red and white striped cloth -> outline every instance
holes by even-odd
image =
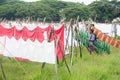
[[[63,25],[58,29],[54,29],[54,34],[57,36],[59,36],[59,40],[58,38],[59,44],[61,46],[56,46],[55,44],[56,40],[55,36],[52,34],[50,41],[49,43],[48,41],[48,37],[49,39],[51,29],[53,29],[53,27],[49,26],[45,28],[36,27],[35,29],[31,30],[30,30],[26,27],[21,28],[23,29],[17,29],[16,26],[15,26],[11,28],[6,28],[2,25],[0,25],[0,55],[11,57],[13,57],[19,60],[26,60],[38,62],[44,62],[52,64],[55,64],[56,58],[56,54],[59,60],[63,60],[64,58],[64,29],[64,25]]]

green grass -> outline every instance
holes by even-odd
[[[119,40],[120,42],[120,36],[117,36],[117,40]]]
[[[120,50],[115,48],[111,47],[111,54],[108,54],[110,55],[104,53],[101,55],[94,54],[90,55],[86,48],[83,47],[82,49],[83,57],[81,58],[79,57],[79,53],[77,54],[78,55],[73,57],[73,65],[70,65],[70,62],[69,55],[66,56],[67,60],[66,58],[68,64],[71,71],[71,76],[69,73],[66,67],[64,62],[59,62],[58,67],[58,79],[61,80],[120,80]],[[2,62],[3,67],[7,80],[56,80],[56,78],[55,65],[47,64],[45,66],[42,70],[41,67],[41,63],[33,62],[29,62],[17,61],[13,59],[11,59],[4,57],[0,57],[0,62]],[[0,67],[0,80],[5,80],[3,79],[2,78],[2,72]]]

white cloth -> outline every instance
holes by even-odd
[[[8,39],[10,38],[6,38],[6,41],[4,53],[3,55],[6,56],[13,57],[17,57],[27,59],[31,61],[40,62],[44,62],[52,64],[55,64],[56,58],[55,54],[54,41],[50,42],[50,43],[45,40],[41,43],[36,40],[37,41],[33,42],[32,41],[28,39],[29,40],[25,41],[22,39],[17,40],[14,38]]]

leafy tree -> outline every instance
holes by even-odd
[[[107,21],[111,21],[114,17],[118,16],[119,12],[116,13],[115,10],[116,12],[116,8],[113,6],[117,4],[114,2],[113,4],[113,1],[111,2],[107,0],[99,0],[101,1],[96,1],[92,3],[89,5],[88,5],[90,8],[91,12],[91,16],[94,20],[98,20],[100,22],[105,22],[107,19]]]
[[[66,15],[67,20],[68,20],[72,19],[70,18],[77,19],[78,15],[80,18],[80,20],[84,19],[88,19],[89,17],[89,10],[81,8],[76,8],[78,7],[74,8],[66,8],[64,11],[65,17]]]
[[[59,0],[42,0],[35,2],[25,2],[18,0],[0,0],[0,17],[5,17],[3,18],[9,19],[13,18],[13,19],[17,18],[21,18],[21,19],[30,17],[34,19],[39,19],[41,22],[46,16],[46,21],[60,21],[61,18],[66,17],[66,20],[68,20],[72,18],[75,19],[79,16],[80,18],[80,20],[85,19],[85,20],[89,18],[90,17],[94,20],[96,21],[97,20],[100,22],[105,22],[106,20],[110,21],[117,17],[119,17],[120,13],[120,1],[116,0],[108,1],[110,0],[103,0],[97,1],[97,0],[90,4],[91,5],[87,5],[80,3],[66,2]]]

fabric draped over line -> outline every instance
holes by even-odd
[[[113,38],[108,35],[103,33],[98,29],[94,27],[91,28],[93,29],[95,34],[96,34],[97,38],[110,45],[117,48],[120,48],[120,41],[117,40]]]
[[[21,29],[17,29],[16,26],[10,28],[6,28],[2,25],[0,25],[0,37],[2,37],[6,36],[10,39],[14,37],[17,41],[18,40],[23,39],[24,41],[28,41],[28,39],[33,42],[37,41],[36,40],[40,43],[43,43],[46,38],[45,39],[45,34],[47,38],[48,39],[50,35],[50,31],[54,28],[51,26],[49,26],[45,28],[41,28],[38,26],[32,30],[30,30],[25,26]],[[59,36],[59,40],[58,38],[59,44],[61,46],[57,46],[56,50],[55,50],[57,54],[59,60],[63,60],[64,59],[63,54],[64,56],[64,24],[58,29],[54,29],[54,34],[57,36]],[[52,33],[52,38],[51,36],[50,42],[52,41],[56,41],[54,40],[56,39],[54,35]]]
[[[11,28],[5,28],[4,26],[0,25],[0,36],[6,36],[10,38],[15,37],[16,40],[19,40],[21,37],[25,42],[28,38],[29,39],[34,42],[35,40],[39,40],[37,41],[42,42],[44,39],[44,35],[43,35],[46,30],[47,32],[53,27],[49,26],[48,27],[43,29],[39,27],[36,27],[36,28],[32,30],[28,30],[28,28],[26,27],[24,27],[20,30],[18,30],[15,26]]]

